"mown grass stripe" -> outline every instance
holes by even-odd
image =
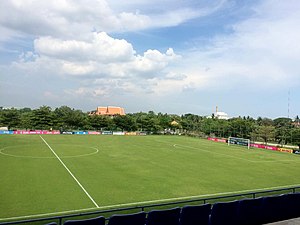
[[[96,207],[99,208],[98,204],[95,201],[91,196],[86,190],[83,186],[73,174],[69,169],[59,157],[56,153],[51,147],[45,140],[41,135],[40,137],[43,141],[45,143],[55,156],[60,162],[72,177],[84,192]]]

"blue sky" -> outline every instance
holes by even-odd
[[[243,116],[275,118],[300,115],[300,28],[300,4],[298,0],[186,0],[182,1],[134,0],[130,1],[102,0],[63,0],[57,1],[9,0],[0,2],[0,106],[9,107],[26,107],[37,108],[43,105],[47,105],[53,108],[65,105],[85,111],[93,110],[98,106],[122,106],[128,112],[153,111],[157,112],[181,114],[190,113],[209,116],[217,107],[231,116]]]

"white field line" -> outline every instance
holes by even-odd
[[[75,210],[63,211],[59,212],[47,213],[38,214],[22,216],[13,217],[5,218],[0,218],[0,221],[3,221],[8,220],[6,221],[13,220],[19,220],[30,219],[38,217],[43,217],[56,216],[62,214],[68,214],[72,213],[81,212],[92,210],[99,209],[95,207],[91,207],[93,208],[88,208]]]
[[[206,150],[190,146],[183,145],[177,144],[173,144],[173,147],[177,148],[176,147],[186,148],[195,149],[203,152],[207,152],[211,154],[220,155],[231,158],[233,158],[246,161],[249,162],[254,162],[252,161],[247,159],[234,156],[226,154],[221,153],[208,150]]]
[[[0,149],[0,154],[7,156],[18,158],[22,158],[39,159],[52,159],[56,158],[55,156],[51,157],[44,157],[40,156],[42,157],[36,156],[28,156],[16,155],[5,153],[3,151],[9,148],[11,148],[16,147],[16,146],[11,146],[7,147]],[[95,151],[95,152],[78,155],[68,156],[59,157],[62,158],[74,158],[88,156],[95,154],[97,154],[99,151],[100,150],[94,147],[88,147],[97,151]],[[18,147],[20,146],[17,146],[17,148]]]
[[[299,186],[300,184],[295,184],[293,185],[279,186],[273,187],[256,189],[246,190],[237,191],[231,192],[227,192],[210,194],[191,196],[182,197],[165,199],[153,200],[138,202],[120,204],[110,205],[98,207],[82,209],[65,211],[57,212],[50,213],[38,214],[24,216],[5,218],[0,218],[0,221],[8,220],[21,219],[31,218],[38,217],[46,217],[54,215],[65,214],[71,213],[88,211],[97,209],[97,210],[113,208],[120,207],[141,206],[148,204],[160,203],[185,200],[200,198],[206,197],[223,196],[242,193],[246,194],[247,193],[251,192],[255,192],[267,190],[274,190],[284,188],[291,188],[297,186]]]
[[[86,190],[78,180],[68,168],[55,152],[48,143],[44,140],[42,136],[40,136],[40,137],[52,152],[55,156],[60,162],[72,177],[84,192],[97,208],[99,208],[98,204],[94,201],[94,200]]]
[[[300,162],[299,160],[289,159],[267,161],[269,160],[249,160],[247,159],[234,156],[221,153],[211,151],[207,150],[199,149],[195,147],[190,146],[186,146],[177,144],[173,144],[173,148],[174,147],[176,148],[177,146],[183,148],[187,148],[196,149],[200,151],[208,152],[213,154],[222,155],[228,157],[234,158],[246,161],[253,163],[269,163],[286,162]]]
[[[138,205],[152,204],[159,203],[170,202],[177,201],[194,199],[206,197],[223,196],[237,194],[243,193],[245,194],[251,192],[256,192],[260,191],[277,189],[286,188],[292,187],[300,185],[300,184],[295,184],[297,185],[278,186],[276,187],[264,188],[248,190],[244,190],[231,192],[227,192],[210,194],[201,195],[189,196],[173,198],[165,199],[154,200],[139,202],[131,203],[119,204],[107,206],[102,206],[97,209],[100,209],[113,208],[118,207],[122,207]]]
[[[170,142],[156,141],[158,142],[166,144],[170,144],[171,145],[175,148],[177,147],[182,148],[187,148],[194,149],[199,151],[206,152],[211,154],[220,155],[231,158],[233,158],[246,161],[252,163],[269,163],[286,162],[300,162],[299,160],[288,159],[286,160],[274,160],[270,161],[266,160],[250,160],[248,159],[235,156],[221,153],[203,149],[191,146],[183,145],[179,144],[175,144]],[[205,144],[208,146],[209,146],[209,144]],[[245,151],[244,153],[246,153]],[[247,153],[248,155],[248,152]]]

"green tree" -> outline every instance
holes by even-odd
[[[274,124],[273,125],[273,120],[268,118],[264,118],[258,117],[257,122],[258,125],[261,126],[273,126]]]
[[[71,118],[72,118],[73,111],[70,107],[66,106],[62,106],[58,108],[56,108],[53,112],[54,118],[55,128],[60,130],[61,131],[68,131],[72,130]]]
[[[282,144],[286,144],[290,141],[291,135],[292,121],[293,123],[292,119],[288,118],[276,118],[278,119],[274,119],[273,122],[276,129],[275,134],[275,138],[277,142],[277,143]]]
[[[31,122],[32,126],[34,129],[43,130],[47,130],[52,129],[53,125],[53,115],[51,109],[51,107],[47,106],[42,106],[38,109],[34,110],[33,111],[31,115]]]
[[[89,115],[86,113],[84,113],[80,110],[71,109],[70,107],[66,106],[62,106],[60,107],[55,109],[53,113],[55,119],[54,120],[55,125],[56,129],[60,129],[61,131],[80,130],[88,130],[92,128],[90,124]]]
[[[182,129],[186,131],[199,131],[201,128],[201,124],[200,122],[202,119],[203,118],[197,115],[192,114],[188,113],[190,114],[185,114],[181,116],[181,121]]]
[[[107,116],[97,115],[91,115],[89,118],[90,124],[93,129],[98,130],[107,130],[112,127],[112,124],[113,122],[111,118]]]
[[[295,145],[298,145],[300,149],[300,128],[298,127],[296,128],[292,128],[291,131],[291,140],[290,142]]]
[[[7,109],[1,110],[1,115],[0,120],[1,118],[0,125],[0,126],[4,126],[9,128],[7,129],[15,129],[19,127],[20,125],[21,120],[19,111],[17,109],[13,108],[9,109]]]
[[[275,139],[275,127],[273,126],[268,126],[262,125],[264,126],[259,126],[256,131],[257,133],[257,137],[264,141],[266,143],[270,141]]]
[[[31,129],[33,128],[32,125],[32,121],[33,115],[32,111],[27,111],[29,112],[25,112],[21,113],[20,120],[20,127],[18,128],[29,130],[27,129]]]
[[[116,127],[122,130],[123,131],[135,131],[137,128],[136,122],[135,121],[131,115],[128,114],[123,116],[119,115],[113,118],[113,122],[115,123]]]
[[[141,112],[137,113],[134,113],[133,116],[135,119],[136,125],[138,130],[141,131],[145,131],[146,129],[147,117],[147,113]]]
[[[241,118],[242,117],[237,117],[239,118],[233,118],[229,120],[228,119],[229,125],[229,127],[231,135],[229,135],[235,137],[244,138],[246,135],[247,137],[246,131],[247,127],[246,120]]]
[[[158,113],[157,117],[159,121],[159,125],[164,129],[170,129],[171,127],[172,117],[170,115],[166,114]]]

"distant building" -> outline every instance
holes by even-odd
[[[121,115],[125,115],[125,111],[124,108],[112,106],[108,106],[106,107],[97,107],[96,111],[93,111],[89,114],[92,115],[99,115],[112,116]]]
[[[179,124],[177,121],[173,120],[170,124],[173,126],[178,126]]]
[[[229,118],[228,114],[224,112],[216,112],[214,115],[215,118],[221,119],[228,120]]]
[[[226,120],[230,119],[230,118],[227,113],[223,112],[219,112],[218,110],[218,106],[216,106],[216,110],[213,114],[213,116],[214,118]],[[212,118],[212,116],[207,117],[210,118]]]

